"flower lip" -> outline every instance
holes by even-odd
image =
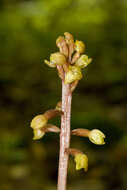
[[[41,138],[45,135],[45,131],[44,133],[41,129],[34,129],[33,131],[34,135],[33,140],[37,140]]]

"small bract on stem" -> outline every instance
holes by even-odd
[[[31,127],[33,130],[34,135],[33,140],[37,140],[43,137],[47,132],[60,133],[60,145],[59,158],[58,177],[58,181],[57,190],[66,190],[67,175],[68,161],[69,155],[72,155],[76,164],[76,170],[84,169],[85,173],[88,169],[88,156],[79,150],[74,148],[70,148],[70,139],[71,135],[75,135],[83,137],[87,137],[93,144],[101,145],[105,144],[104,140],[105,136],[100,130],[96,129],[91,130],[85,129],[75,129],[71,131],[71,109],[72,95],[79,82],[83,77],[82,70],[90,64],[92,60],[91,58],[88,58],[88,55],[84,54],[86,48],[85,44],[81,41],[77,40],[75,41],[73,37],[69,32],[65,32],[63,36],[59,36],[56,41],[56,44],[59,49],[59,51],[51,54],[49,60],[44,60],[45,64],[52,68],[56,68],[58,72],[58,75],[61,80],[62,86],[62,96],[61,101],[59,101],[54,109],[51,109],[41,114],[34,117],[31,122]],[[47,123],[53,118],[57,116],[61,116],[61,126],[60,128],[52,124]]]

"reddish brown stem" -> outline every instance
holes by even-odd
[[[68,160],[69,156],[65,150],[69,148],[70,144],[70,128],[71,110],[71,103],[72,97],[71,88],[70,84],[64,84],[64,82],[62,82],[62,110],[64,114],[61,115],[61,124],[60,141],[60,148],[59,161],[58,178],[58,183],[57,190],[66,190],[67,172],[68,164]]]

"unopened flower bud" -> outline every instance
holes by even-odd
[[[63,36],[59,36],[56,41],[56,44],[58,48],[59,48],[61,53],[63,53],[67,58],[68,56],[68,49],[65,38]]]
[[[87,66],[87,65],[91,63],[92,59],[90,57],[89,59],[87,55],[81,55],[81,57],[76,61],[75,65],[81,68],[83,68]]]
[[[68,44],[69,54],[69,62],[71,62],[71,57],[74,51],[75,47],[74,40],[72,34],[68,33],[70,32],[66,32],[64,33],[66,42]]]
[[[74,40],[73,35],[68,32],[66,32],[64,33],[67,44],[69,44],[73,42],[74,42]]]
[[[66,71],[65,80],[65,84],[72,83],[73,81],[80,80],[82,77],[81,69],[79,67],[75,66],[69,66],[69,69],[67,73]]]
[[[41,129],[34,129],[33,131],[34,135],[33,140],[37,140],[41,138],[45,135],[45,131],[44,133]]]
[[[103,134],[100,130],[96,129],[94,129],[90,131],[89,134],[89,140],[93,143],[98,145],[102,145],[105,144],[104,139],[105,137],[104,132]]]
[[[77,52],[73,55],[72,59],[71,64],[73,64],[79,59],[80,55],[80,54],[81,53]]]
[[[38,115],[34,117],[31,122],[31,128],[35,129],[39,129],[45,126],[48,120],[44,115]]]
[[[81,153],[75,155],[76,169],[77,170],[84,169],[86,172],[88,169],[88,157],[84,154],[79,154]]]
[[[61,53],[58,52],[51,54],[50,58],[50,62],[54,65],[62,65],[66,63],[66,59],[64,55]]]
[[[80,53],[83,53],[85,50],[85,44],[81,41],[76,40],[75,45],[75,50]]]

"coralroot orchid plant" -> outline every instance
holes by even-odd
[[[58,183],[57,190],[66,190],[67,173],[68,161],[69,155],[73,156],[76,164],[76,170],[84,169],[85,173],[88,168],[88,156],[79,150],[74,148],[70,148],[70,139],[71,135],[75,135],[83,137],[87,137],[93,144],[101,145],[105,144],[104,140],[105,136],[100,130],[96,129],[91,130],[85,129],[75,129],[71,131],[70,123],[71,121],[71,106],[72,96],[73,92],[82,76],[82,71],[80,70],[84,68],[91,63],[92,59],[85,54],[83,54],[85,50],[85,44],[81,41],[77,41],[79,40],[74,41],[73,36],[69,33],[65,31],[64,36],[59,36],[56,41],[56,44],[59,49],[59,52],[53,53],[50,56],[50,61],[45,60],[45,62],[48,66],[52,68],[56,68],[59,76],[62,82],[62,100],[58,102],[55,109],[49,110],[42,114],[35,116],[31,122],[31,127],[33,130],[34,135],[33,139],[36,140],[40,139],[48,132],[60,133],[60,145],[59,158],[58,179]],[[49,123],[49,120],[54,117],[59,116],[57,115],[61,116],[61,128]]]

